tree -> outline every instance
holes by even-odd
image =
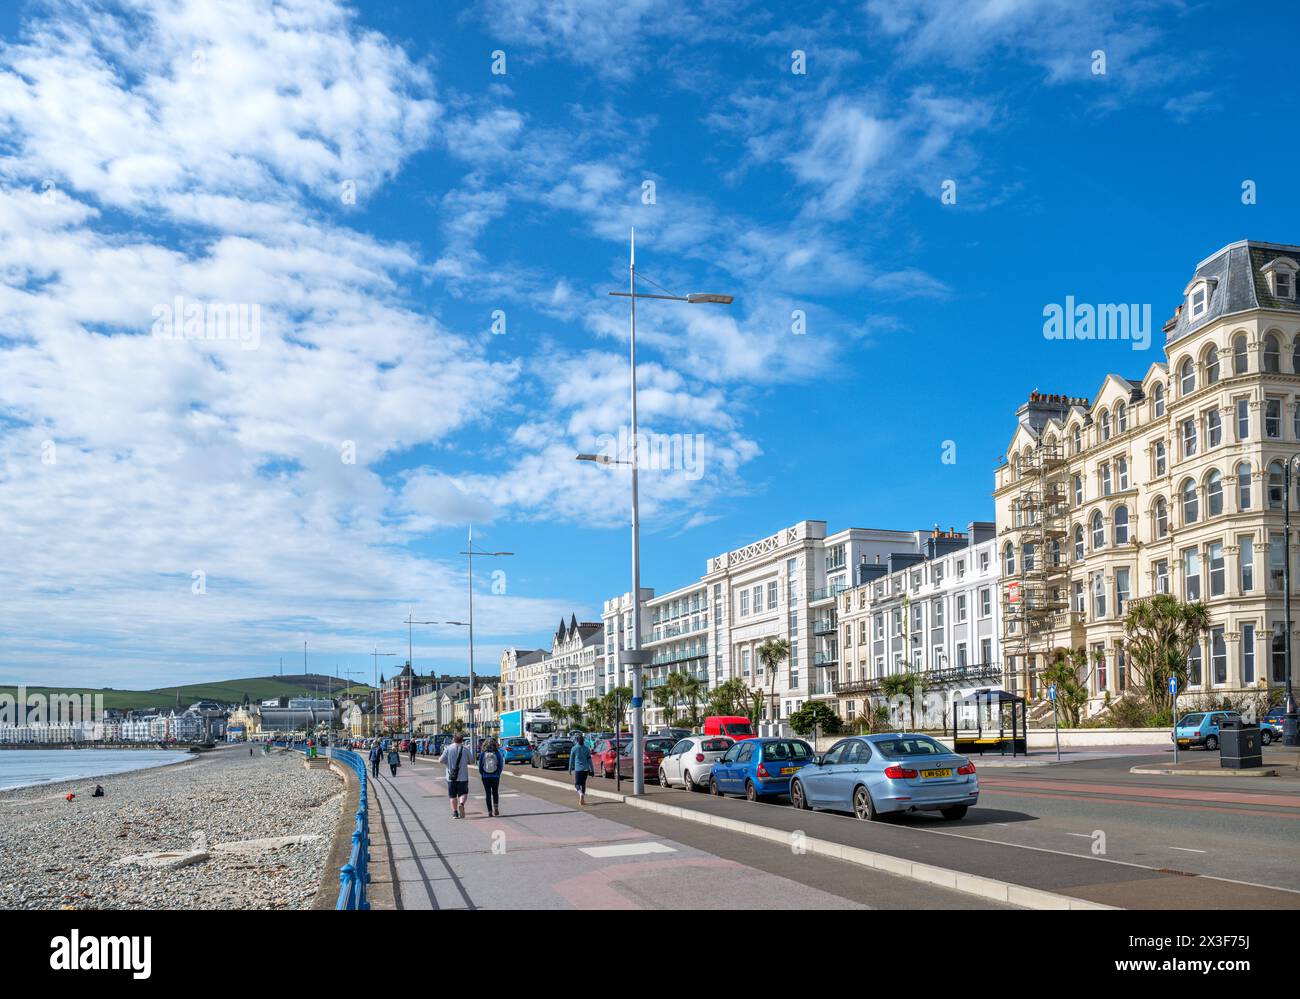
[[[602,698],[593,697],[588,699],[584,707],[584,715],[589,725],[594,728],[602,728],[607,724],[605,709]]]
[[[1089,698],[1087,678],[1088,674],[1087,652],[1082,649],[1057,648],[1052,661],[1040,674],[1043,684],[1056,684],[1056,707],[1067,727],[1077,727],[1082,719],[1082,713]]]
[[[689,705],[689,712],[685,720],[691,728],[697,728],[700,724],[698,707],[702,692],[703,686],[699,678],[692,674],[683,673],[681,684],[681,697]]]
[[[770,679],[770,690],[771,718],[774,720],[780,717],[775,691],[779,664],[789,659],[790,647],[788,639],[775,637],[766,639],[756,650],[759,661],[768,672]]]
[[[558,701],[552,698],[545,701],[541,706],[555,722],[558,729],[563,723],[565,711],[564,706]]]
[[[735,715],[738,711],[738,706],[747,702],[749,694],[748,688],[740,678],[732,678],[718,685],[710,694],[708,706],[712,714],[721,715]]]
[[[675,725],[678,713],[677,705],[682,696],[683,684],[687,674],[678,671],[674,671],[669,673],[661,687],[657,688],[658,692],[657,701],[665,710],[666,723],[670,726]]]
[[[838,714],[825,701],[810,701],[790,715],[790,725],[797,734],[807,736],[816,734],[835,735],[841,731],[842,725]]]
[[[1209,626],[1209,609],[1201,602],[1186,603],[1169,594],[1158,594],[1150,598],[1129,601],[1124,620],[1126,638],[1125,649],[1131,675],[1142,688],[1151,704],[1164,712],[1172,711],[1172,699],[1168,690],[1169,677],[1177,677],[1180,691],[1186,688],[1188,659],[1191,650]]]
[[[741,702],[752,725],[756,731],[763,714],[766,700],[766,695],[761,688],[746,689],[746,698]]]
[[[628,715],[633,692],[631,686],[619,686],[605,696],[608,698],[611,724],[614,731],[620,733],[625,730],[625,721]]]

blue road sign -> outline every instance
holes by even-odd
[[[1178,691],[1178,682],[1177,677],[1171,676],[1169,679],[1169,690],[1171,694],[1176,694]]]
[[[1050,684],[1048,690],[1049,700],[1054,702],[1056,699],[1056,684]]]

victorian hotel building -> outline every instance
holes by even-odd
[[[1033,697],[1044,696],[1037,676],[1059,646],[1087,650],[1091,711],[1128,690],[1134,681],[1125,662],[1123,618],[1129,603],[1161,592],[1208,605],[1211,624],[1189,656],[1189,693],[1255,692],[1284,682],[1283,551],[1284,465],[1300,451],[1300,306],[1295,294],[1300,247],[1244,241],[1225,247],[1198,264],[1174,316],[1165,325],[1165,359],[1134,379],[1108,375],[1094,400],[1035,393],[1021,409],[1005,462],[997,469],[995,494],[1005,686]],[[1082,344],[1061,342],[1059,350],[1088,349]]]

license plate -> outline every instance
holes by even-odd
[[[935,769],[922,771],[922,777],[925,779],[948,778],[952,776],[952,769],[944,768],[946,769]]]
[[[780,775],[787,775],[792,774],[796,772],[798,768],[794,767],[783,767],[780,771]]]

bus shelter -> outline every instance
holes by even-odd
[[[1001,689],[983,688],[953,701],[953,729],[954,751],[958,753],[976,753],[997,752],[1005,756],[1009,748],[1012,756],[1027,755],[1027,703],[1025,699]]]

